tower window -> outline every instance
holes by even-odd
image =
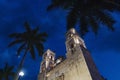
[[[52,56],[48,57],[52,60]]]
[[[74,44],[71,44],[71,49],[74,48]]]
[[[71,53],[75,52],[74,51],[74,44],[71,44]]]

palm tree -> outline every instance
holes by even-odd
[[[8,66],[8,63],[6,63],[4,68],[2,69],[0,69],[0,80],[5,79],[5,80],[9,80],[9,77],[13,77],[15,73],[13,72],[13,68],[15,67],[11,66]]]
[[[43,42],[47,41],[46,40],[47,34],[45,32],[41,33],[38,33],[38,29],[39,31],[38,27],[32,30],[27,22],[26,21],[24,25],[26,30],[26,31],[22,33],[14,33],[10,35],[10,38],[14,38],[15,40],[8,45],[10,47],[16,44],[21,44],[17,51],[17,55],[20,55],[20,52],[23,51],[24,51],[24,54],[20,63],[18,67],[18,69],[16,73],[15,80],[17,80],[19,75],[20,70],[21,70],[26,56],[28,52],[31,54],[32,59],[35,59],[35,48],[38,52],[39,56],[42,56],[44,49]]]
[[[116,11],[120,11],[120,1],[118,0],[52,0],[51,6],[50,4],[47,9],[48,11],[53,9],[56,8],[60,7],[66,10],[67,12],[68,10],[67,21],[67,30],[69,30],[71,28],[76,26],[76,24],[80,24],[78,25],[80,30],[81,35],[83,35],[87,33],[91,28],[92,30],[96,35],[99,29],[101,23],[102,24],[106,26],[111,30],[114,30],[113,23],[114,25],[115,21],[112,16],[111,13],[111,12]]]

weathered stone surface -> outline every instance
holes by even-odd
[[[47,71],[47,69],[43,72],[38,75],[38,80],[103,80],[100,75],[93,61],[91,56],[90,55],[90,54],[86,48],[85,44],[84,43],[84,42],[75,31],[76,30],[70,30],[69,32],[68,30],[66,41],[66,46],[67,54],[66,52],[67,57],[66,59],[57,65],[55,65],[53,69],[49,71]]]

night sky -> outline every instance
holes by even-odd
[[[50,0],[0,0],[0,68],[4,67],[4,65],[7,61],[9,64],[10,65],[14,65],[16,70],[18,64],[21,59],[22,54],[18,58],[16,55],[16,51],[18,47],[18,46],[13,47],[9,48],[7,47],[8,45],[12,40],[7,36],[11,33],[18,32],[22,32],[25,30],[24,27],[24,22],[27,21],[29,22],[32,28],[39,26],[41,32],[45,32],[44,31],[48,33],[48,37],[47,40],[44,45],[46,51],[48,48],[50,49],[56,53],[56,56],[62,55],[65,56],[66,51],[65,47],[65,43],[66,23],[66,12],[61,9],[54,10],[47,12],[46,9],[49,4],[50,4]],[[91,54],[98,69],[101,74],[102,75],[109,80],[120,80],[120,33],[120,22],[119,17],[120,19],[120,14],[119,12],[116,12],[112,13],[113,16],[116,21],[115,25],[114,25],[116,30],[113,32],[112,32],[105,27],[107,26],[101,26],[98,35],[94,35],[93,32],[89,32],[84,38],[86,45]],[[35,56],[37,56],[36,60],[32,60],[30,55],[27,55],[27,57],[24,64],[23,70],[25,73],[25,74],[22,78],[22,80],[37,80],[37,76],[39,72],[40,64],[40,62],[42,58],[37,55]]]

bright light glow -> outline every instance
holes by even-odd
[[[24,72],[22,70],[19,74],[19,76],[24,76]]]

